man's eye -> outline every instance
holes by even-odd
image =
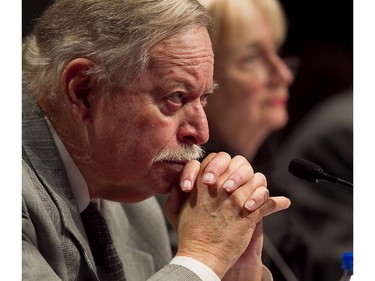
[[[171,102],[175,104],[177,104],[181,105],[183,102],[183,100],[185,96],[184,94],[180,92],[177,92],[167,96],[166,99]]]

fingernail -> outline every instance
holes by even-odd
[[[204,183],[213,183],[214,181],[214,174],[209,172],[205,174],[203,180]]]
[[[254,200],[250,200],[245,203],[245,208],[249,211],[253,211],[254,209],[254,207],[256,203]]]
[[[235,184],[235,181],[233,180],[228,180],[224,183],[223,187],[225,190],[229,192],[232,191]]]
[[[181,189],[184,191],[190,191],[191,189],[192,184],[190,180],[186,179],[182,182]]]
[[[286,205],[285,209],[290,207],[291,203],[290,199]]]

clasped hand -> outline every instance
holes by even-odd
[[[261,280],[262,272],[261,254],[263,243],[262,218],[272,213],[280,211],[289,207],[290,201],[285,197],[270,197],[265,176],[260,173],[255,173],[245,157],[239,156],[232,158],[225,152],[209,154],[201,163],[197,161],[190,161],[184,168],[181,174],[180,188],[173,189],[166,203],[164,210],[168,218],[178,233],[179,239],[177,256],[186,256],[194,258],[209,266],[222,280]]]

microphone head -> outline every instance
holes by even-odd
[[[317,182],[317,181],[321,176],[324,172],[322,168],[319,166],[306,160],[302,159],[292,159],[290,162],[288,169],[292,174],[301,179],[311,182]]]

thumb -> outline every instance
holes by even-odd
[[[187,198],[188,192],[187,194],[182,191],[179,187],[173,187],[165,203],[164,208],[164,212],[169,221],[176,231],[177,229],[179,213],[181,206],[183,205]]]

